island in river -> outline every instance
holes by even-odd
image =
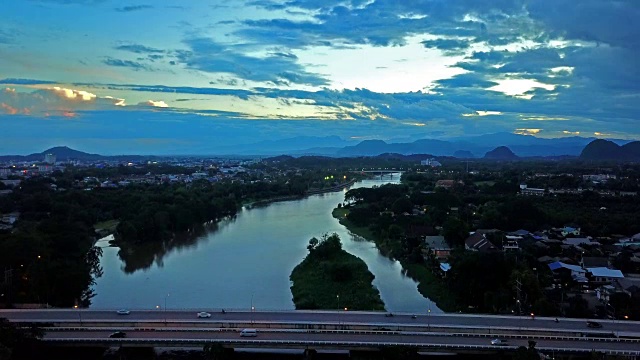
[[[384,304],[381,299],[379,291],[372,283],[374,277],[363,260],[343,250],[339,236],[335,233],[331,235],[325,235],[319,240],[313,237],[309,242],[309,253],[303,261],[295,267],[291,274],[290,279],[293,284],[291,288],[296,309],[333,309],[356,310],[384,310]]]

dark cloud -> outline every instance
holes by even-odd
[[[565,38],[599,42],[608,44],[612,46],[636,50],[640,49],[640,12],[640,5],[637,0],[583,0],[579,1],[569,0],[541,0],[530,2],[527,7],[531,17],[544,23],[548,31],[557,33]]]
[[[149,67],[139,62],[137,62],[129,60],[124,60],[111,58],[107,58],[102,61],[102,62],[107,65],[117,67],[123,67],[132,69],[136,71],[145,70],[151,70]]]
[[[131,6],[127,6],[116,8],[115,9],[116,11],[121,12],[130,12],[144,10],[153,9],[153,5],[129,5]]]
[[[124,44],[115,47],[116,50],[120,50],[125,51],[141,54],[145,53],[154,54],[160,54],[165,52],[166,51],[160,49],[154,48],[139,44]]]
[[[177,52],[177,58],[189,68],[212,73],[229,73],[246,80],[269,82],[276,84],[283,84],[287,82],[316,86],[328,85],[328,81],[322,76],[308,72],[297,61],[295,57],[270,54],[264,57],[257,57],[246,55],[232,46],[224,46],[206,38],[193,38],[185,41],[192,51]]]
[[[21,85],[31,85],[52,84],[56,84],[57,82],[42,80],[29,79],[13,78],[6,78],[0,80],[0,84]]]

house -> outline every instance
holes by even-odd
[[[632,297],[636,301],[640,301],[640,279],[617,278],[614,283],[621,291],[626,293]]]
[[[450,247],[445,240],[444,236],[425,236],[425,243],[428,248],[432,249],[437,259],[441,260],[448,258],[451,252],[451,248]]]
[[[496,246],[490,242],[487,238],[485,233],[477,231],[469,236],[465,241],[465,249],[473,251],[488,252],[497,250]]]
[[[549,269],[555,274],[561,276],[565,273],[565,276],[570,276],[574,281],[582,283],[587,283],[586,270],[581,268],[580,266],[568,264],[560,261],[558,261],[548,264]]]
[[[576,247],[583,245],[594,246],[598,246],[602,245],[600,243],[596,241],[592,241],[592,239],[588,238],[568,238],[564,240],[563,239],[563,244]]]
[[[568,235],[579,236],[580,234],[580,229],[581,228],[577,227],[566,226],[561,229],[560,228],[560,232],[563,237],[567,237]]]
[[[620,270],[615,270],[604,267],[599,267],[595,268],[591,268],[585,269],[591,277],[591,281],[595,283],[604,284],[608,284],[612,283],[616,279],[624,278],[624,276]]]
[[[605,257],[582,257],[581,264],[582,268],[586,269],[588,268],[605,267],[605,268],[609,266],[609,259]]]
[[[504,240],[503,243],[503,251],[518,251],[520,250],[519,245],[519,243],[523,238],[519,236],[507,235]]]
[[[511,235],[516,236],[523,237],[523,238],[531,235],[531,233],[529,231],[522,229],[515,231],[508,234]]]

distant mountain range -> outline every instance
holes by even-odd
[[[392,154],[400,156],[418,155],[423,158],[429,156],[445,156],[461,158],[479,158],[503,160],[514,160],[525,157],[579,157],[586,160],[640,160],[640,141],[629,142],[622,140],[606,140],[590,138],[574,137],[548,139],[505,133],[499,133],[472,137],[455,138],[448,141],[432,139],[424,139],[411,142],[388,143],[381,140],[367,140],[359,142],[342,139],[336,136],[319,137],[307,136],[237,145],[232,148],[220,147],[212,154],[196,154],[192,156],[275,156],[284,154],[297,157],[306,155],[335,157],[377,156],[383,154]],[[54,154],[59,162],[71,159],[89,161],[110,160],[133,161],[157,158],[159,156],[131,155],[119,155],[109,156],[87,153],[64,146],[59,146],[37,153],[26,155],[12,155],[0,156],[0,161],[43,161],[45,154]]]
[[[102,156],[104,155],[87,153],[70,148],[66,146],[58,146],[46,150],[40,153],[35,153],[27,155],[8,155],[0,156],[0,161],[31,161],[36,162],[43,161],[46,154],[52,154],[56,156],[56,161],[61,161],[76,160],[87,161],[114,160],[131,161],[143,159],[154,158],[154,156],[130,155]]]

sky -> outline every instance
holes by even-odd
[[[108,154],[136,153],[154,154],[215,152],[216,148],[303,136],[335,136],[352,141],[375,139],[391,141],[431,138],[443,139],[503,132],[549,138],[575,136],[640,140],[638,117],[640,104],[640,0],[224,0],[18,0],[2,4],[0,27],[0,154],[38,153],[50,146],[67,145],[84,151]]]

